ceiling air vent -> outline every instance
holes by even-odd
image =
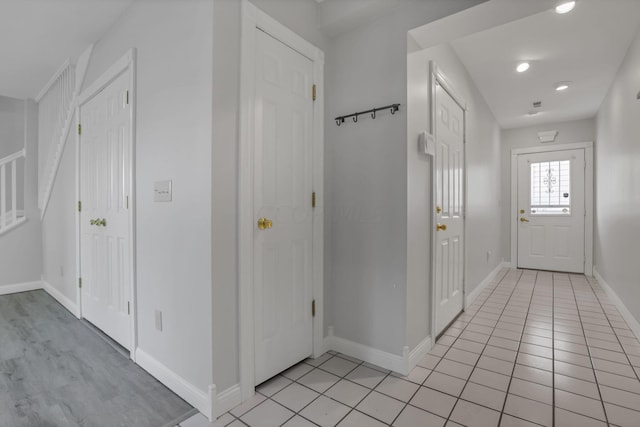
[[[555,130],[551,131],[539,132],[538,135],[539,139],[541,143],[548,143],[555,142],[556,138],[557,137],[559,133],[557,130]]]
[[[537,101],[533,102],[533,107],[536,108],[540,108],[542,106],[542,102],[540,101]]]

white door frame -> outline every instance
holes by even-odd
[[[464,202],[463,213],[463,279],[463,311],[466,307],[466,282],[467,272],[466,253],[467,249],[466,236],[467,192],[468,183],[467,172],[467,118],[468,110],[466,101],[458,94],[444,73],[442,72],[434,61],[430,61],[430,98],[431,104],[430,127],[430,132],[433,137],[437,138],[435,125],[437,117],[436,96],[436,88],[438,84],[444,89],[463,110],[463,140],[464,160],[463,173],[464,191],[463,198]],[[436,181],[435,154],[431,158],[431,205],[432,209],[430,234],[431,240],[431,336],[434,343],[436,339],[436,313],[438,304],[436,300],[436,233],[436,229],[437,219],[435,214],[436,198],[435,185]]]
[[[136,50],[133,48],[128,51],[107,70],[79,95],[76,111],[77,126],[81,125],[81,107],[99,93],[121,74],[126,71],[130,72],[129,92],[130,114],[130,146],[129,153],[130,163],[129,173],[130,177],[129,200],[129,252],[131,293],[130,298],[131,345],[130,354],[131,360],[136,361],[137,336],[136,272],[135,239],[136,219],[135,205],[135,138],[136,70]],[[80,185],[81,181],[81,135],[76,131],[76,188],[77,200],[81,201]],[[76,255],[77,277],[81,278],[81,236],[80,211],[76,208]],[[77,301],[79,317],[82,318],[82,299],[80,285],[77,289]]]
[[[594,188],[593,175],[593,142],[580,142],[576,143],[572,143],[548,146],[536,146],[534,147],[511,149],[511,201],[509,213],[511,220],[511,266],[517,269],[518,239],[518,223],[517,219],[518,215],[514,215],[518,208],[518,155],[580,149],[584,149],[585,155],[585,212],[584,235],[585,253],[584,274],[589,276],[593,275],[593,209],[594,203],[593,192]]]
[[[253,174],[254,156],[254,134],[255,76],[256,31],[264,31],[309,59],[313,62],[313,78],[319,95],[314,103],[313,112],[313,189],[317,196],[317,203],[313,213],[313,262],[312,285],[313,298],[316,303],[316,314],[313,320],[313,356],[317,357],[324,353],[323,309],[323,228],[324,208],[323,199],[324,111],[323,94],[324,76],[324,53],[320,50],[275,20],[246,0],[242,0],[241,67],[239,127],[239,157],[238,246],[239,302],[239,360],[241,393],[243,402],[255,394],[255,374],[254,319],[253,236],[255,226],[253,212],[254,178]]]

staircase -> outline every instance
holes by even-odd
[[[36,98],[39,112],[38,119],[38,137],[39,165],[38,204],[41,214],[41,219],[44,218],[55,180],[67,138],[72,127],[74,115],[77,103],[78,88],[76,84],[76,77],[75,68],[68,59],[56,73]]]
[[[15,228],[26,221],[23,208],[24,186],[23,181],[24,177],[25,157],[25,149],[1,159],[0,160],[0,235],[1,235]]]

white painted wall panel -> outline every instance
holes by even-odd
[[[41,230],[37,205],[37,143],[37,106],[32,100],[26,101],[27,105],[25,110],[25,101],[0,96],[0,157],[14,153],[26,147],[25,173],[17,179],[18,186],[24,186],[24,211],[28,219],[26,223],[0,236],[0,286],[36,281],[40,280],[40,276],[42,268],[42,245]],[[17,197],[23,199],[21,190]],[[17,206],[23,206],[21,200]],[[9,176],[9,168],[6,175]]]
[[[637,282],[640,275],[640,265],[637,260],[640,248],[640,147],[638,143],[640,132],[640,100],[636,99],[640,89],[640,33],[633,42],[613,84],[597,116],[596,166],[595,267],[598,272],[618,295],[635,318],[640,320],[640,287]]]

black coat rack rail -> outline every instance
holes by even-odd
[[[371,114],[372,119],[376,119],[376,112],[389,109],[392,115],[396,113],[399,109],[400,104],[392,104],[387,106],[374,108],[369,110],[358,112],[348,115],[336,117],[335,120],[338,127],[347,120],[345,119],[352,118],[354,123],[358,123],[358,116],[366,114]]]

